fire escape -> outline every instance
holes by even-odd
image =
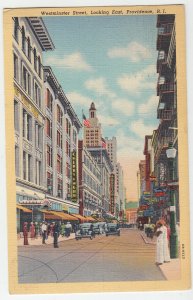
[[[157,109],[157,118],[161,121],[157,129],[154,133],[154,144],[155,162],[154,160],[157,176],[158,183],[161,187],[166,182],[167,178],[167,165],[166,150],[170,141],[174,143],[177,138],[177,131],[173,129],[177,127],[177,115],[176,92],[176,72],[175,68],[176,58],[175,27],[175,15],[158,15],[157,22],[158,33],[157,34],[157,49],[158,53],[157,64],[158,81],[157,86],[157,96],[159,96],[159,101]]]

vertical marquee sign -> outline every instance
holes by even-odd
[[[115,176],[116,175],[112,174],[110,176],[110,210],[111,214],[114,214],[115,212]]]
[[[76,152],[74,149],[71,155],[71,198],[73,202],[77,202],[78,197],[77,186],[77,161]]]

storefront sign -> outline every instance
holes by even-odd
[[[76,151],[74,150],[71,155],[71,199],[73,202],[77,202],[78,200],[77,178],[77,162]]]
[[[112,174],[110,176],[110,213],[113,214],[115,213],[115,176],[116,175]]]

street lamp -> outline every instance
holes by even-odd
[[[169,143],[169,147],[166,151],[166,154],[168,159],[169,173],[169,180],[171,181],[170,188],[170,226],[171,230],[170,241],[170,257],[173,258],[178,258],[178,238],[176,228],[176,197],[173,185],[174,185],[175,176],[174,159],[175,159],[177,150],[174,148],[173,147],[173,143],[171,142]]]

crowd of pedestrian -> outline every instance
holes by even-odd
[[[53,237],[53,241],[54,247],[58,248],[58,238],[61,234],[62,237],[70,237],[71,233],[76,231],[79,225],[77,224],[72,224],[69,222],[48,222],[45,221],[41,222],[33,222],[29,223],[25,222],[23,224],[23,231],[24,245],[29,245],[29,238],[32,239],[42,238],[42,244],[46,244],[46,240],[50,237],[48,236]]]

